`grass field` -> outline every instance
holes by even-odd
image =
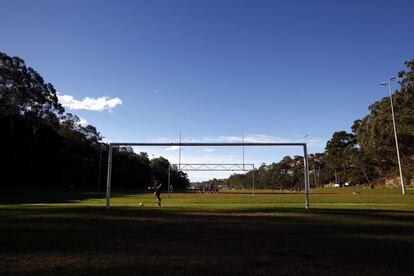
[[[7,190],[0,193],[0,275],[15,274],[57,274],[84,275],[88,274],[183,275],[290,275],[295,274],[338,275],[413,275],[414,265],[411,259],[414,254],[414,194],[400,195],[399,190],[339,189],[312,190],[311,199],[311,210],[304,210],[304,194],[258,194],[252,199],[249,194],[200,194],[178,193],[169,198],[164,194],[162,207],[156,207],[152,194],[114,194],[110,211],[104,209],[104,195],[100,193],[90,193],[73,190],[66,191],[58,190],[27,191]],[[141,201],[145,207],[137,206]]]

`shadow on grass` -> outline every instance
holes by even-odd
[[[97,192],[76,188],[42,188],[38,189],[30,188],[24,188],[20,189],[0,189],[0,205],[21,204],[35,204],[62,203],[72,203],[76,201],[82,200],[93,199],[104,199],[106,196],[104,191]],[[143,193],[143,191],[136,192],[124,191],[126,192],[121,192],[117,190],[112,191],[119,197],[128,196],[132,194]]]
[[[114,208],[110,210],[94,207],[58,208],[25,208],[9,207],[0,210],[0,271],[12,273],[18,272],[40,274],[87,274],[91,272],[119,274],[202,275],[241,275],[310,274],[326,275],[337,274],[371,275],[410,274],[414,268],[411,262],[401,260],[411,256],[414,249],[414,227],[413,212],[364,210],[338,210],[320,209],[307,211],[297,208],[252,209],[243,211],[219,211],[131,208]]]

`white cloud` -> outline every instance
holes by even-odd
[[[295,142],[298,140],[294,139],[290,139],[267,135],[261,134],[254,134],[250,135],[246,135],[244,138],[244,142],[249,143],[282,143]],[[221,141],[230,143],[233,142],[242,142],[242,137],[240,136],[220,136],[219,138]]]
[[[87,120],[85,118],[81,117],[79,117],[79,125],[80,125],[84,127],[85,127],[89,124]]]
[[[263,134],[250,134],[244,136],[244,142],[249,143],[299,143],[306,142],[309,147],[313,147],[323,149],[326,144],[326,139],[321,138],[317,137],[313,138],[305,137],[306,136],[301,137],[283,138],[281,137]],[[242,136],[207,136],[199,138],[189,137],[183,137],[182,142],[197,143],[215,142],[232,143],[242,143]],[[178,137],[156,137],[158,138],[148,139],[148,142],[156,142],[163,143],[178,142]]]
[[[326,139],[316,138],[308,138],[308,135],[301,138],[285,138],[274,136],[262,134],[252,134],[244,136],[244,142],[249,143],[298,143],[307,142],[308,146],[315,147],[324,147],[326,143]],[[242,142],[242,138],[237,136],[220,136],[220,140],[224,142]]]
[[[198,155],[195,153],[187,153],[186,155],[182,156],[182,158],[181,162],[190,164],[193,163],[241,163],[241,157],[238,156],[234,154],[225,154],[203,155]],[[174,160],[174,157],[172,157],[172,160]]]
[[[207,148],[203,150],[206,152],[212,152],[216,150],[211,148]]]
[[[173,146],[166,148],[165,151],[174,151],[179,149],[179,146]]]
[[[73,96],[69,95],[62,95],[58,94],[58,98],[63,107],[66,107],[70,109],[77,110],[81,109],[95,111],[102,111],[107,110],[111,112],[117,105],[122,105],[122,101],[119,97],[111,98],[104,96],[96,98],[85,97],[83,100],[76,100]]]

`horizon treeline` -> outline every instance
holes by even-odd
[[[335,131],[327,144],[324,152],[309,155],[310,187],[320,187],[330,183],[337,183],[342,185],[346,183],[351,185],[360,184],[374,186],[400,187],[400,183],[391,111],[390,97],[387,96],[369,106],[369,113],[361,119],[356,120],[352,126],[350,132],[344,131]],[[404,181],[406,185],[414,186],[414,59],[404,63],[408,69],[398,72],[398,81],[400,88],[392,95]],[[255,175],[255,184],[256,188],[281,189],[303,189],[304,185],[303,169],[304,171],[303,156],[286,156],[280,161],[268,165],[264,164],[254,171]],[[234,174],[227,179],[227,183],[230,187],[239,188],[251,188],[253,170],[245,174]]]
[[[0,187],[74,187],[103,188],[106,184],[106,176],[108,145],[102,142],[102,136],[93,125],[81,125],[80,119],[76,115],[66,112],[59,102],[55,89],[52,84],[48,83],[33,69],[27,66],[23,60],[17,57],[11,57],[4,53],[0,52],[0,152],[1,156],[0,167]],[[162,157],[150,160],[147,154],[142,152],[137,154],[130,147],[114,148],[113,165],[113,188],[129,188],[144,189],[152,185],[151,178],[154,177],[166,184],[168,176],[169,161]],[[171,175],[171,183],[175,189],[186,188],[189,183],[187,175],[172,168]]]

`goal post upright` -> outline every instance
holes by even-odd
[[[305,144],[303,145],[304,155],[304,177],[305,195],[305,208],[308,209],[309,209],[309,194],[310,188],[309,169],[308,159],[307,148],[307,144]]]
[[[108,157],[108,163],[107,180],[106,199],[106,209],[109,209],[110,207],[110,203],[111,185],[112,165],[113,153],[113,149],[111,144],[109,144]]]
[[[250,146],[296,146],[303,147],[304,157],[304,177],[305,199],[305,209],[310,209],[309,194],[310,190],[309,177],[309,167],[308,162],[307,143],[273,143],[269,142],[261,143],[222,143],[218,142],[214,143],[209,143],[205,142],[199,143],[181,143],[183,142],[175,143],[139,143],[127,142],[125,143],[109,143],[108,158],[107,182],[106,197],[106,209],[110,209],[111,183],[113,154],[113,147],[141,146],[144,147],[163,147],[180,146],[178,147],[187,146],[220,146],[224,147],[243,146],[241,147]],[[254,178],[254,167],[253,169],[253,180]],[[255,192],[253,187],[253,197]],[[168,187],[169,191],[170,193],[170,187]]]

